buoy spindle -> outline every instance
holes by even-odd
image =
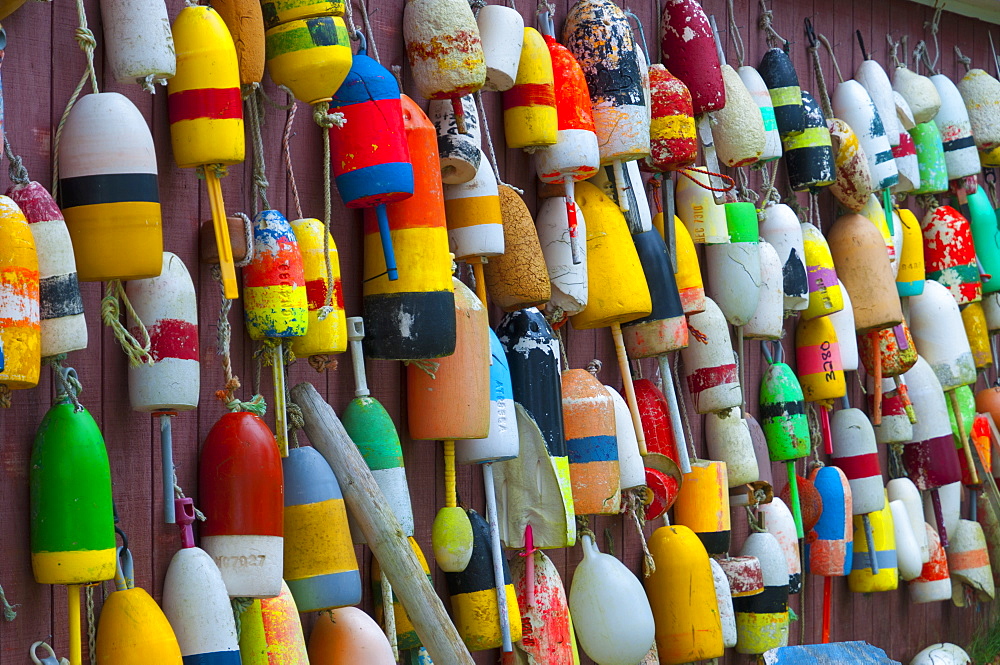
[[[804,531],[803,529],[796,470],[795,469],[795,459],[786,461],[788,474],[789,492],[790,500],[797,538],[801,540],[804,536]]]
[[[348,333],[348,338],[351,348],[353,369],[356,387],[355,394],[356,397],[362,397],[369,396],[370,392],[367,385],[362,344],[365,335],[364,322],[362,317],[351,317],[347,319]]]
[[[828,407],[824,405],[821,405],[819,410],[821,430],[826,454],[831,456],[833,453],[833,446],[831,429],[830,424],[830,410],[832,409],[832,405]]]
[[[533,534],[532,526],[528,523],[525,527],[524,539],[525,549],[523,554],[526,558],[525,561],[526,565],[525,570],[526,581],[525,585],[526,593],[526,604],[529,608],[535,606],[535,594],[534,590],[535,572]]]
[[[615,184],[617,195],[619,208],[622,212],[626,212],[630,211],[627,191],[629,188],[625,186],[626,180],[623,170],[622,159],[615,159],[613,162],[613,168]]]
[[[868,545],[869,567],[873,575],[878,575],[880,571],[875,543],[874,534],[870,518],[870,513],[866,513],[862,515],[862,520],[864,528],[865,536]]]
[[[822,643],[826,644],[830,642],[831,614],[832,606],[832,585],[833,577],[829,576],[824,576],[823,601],[822,634]]]
[[[67,585],[70,656],[70,665],[82,665],[81,613],[80,598],[80,585]]]
[[[502,653],[512,653],[513,649],[511,638],[510,619],[507,605],[506,592],[506,587],[504,583],[503,566],[504,562],[499,533],[493,471],[491,462],[487,462],[482,465],[486,505],[487,519],[491,544],[491,554],[494,574],[502,642]]]
[[[624,343],[620,323],[613,323],[611,327],[614,343],[627,401],[635,430],[640,453],[643,457],[648,453],[640,416],[636,399],[631,370]]]
[[[577,208],[574,196],[574,178],[567,176],[563,180],[564,186],[566,203],[567,217],[571,248],[572,261],[574,265],[579,265],[583,260],[583,249],[578,236]]]
[[[386,266],[386,273],[390,281],[395,281],[399,279],[393,246],[388,217],[385,204],[380,204],[375,207],[383,253]],[[460,98],[456,98],[452,101],[457,101],[460,108],[461,104]],[[460,128],[464,127],[464,120],[460,123]],[[460,116],[456,115],[456,119]]]
[[[472,265],[475,283],[476,295],[479,300],[485,306],[487,302],[487,295],[486,284],[483,265],[485,262],[484,257],[472,257],[467,260]]]
[[[217,244],[224,296],[231,300],[238,298],[238,289],[231,244],[229,235],[221,184],[212,166],[208,164],[204,169],[205,181],[211,209],[214,230]]]
[[[466,125],[463,105],[461,96],[458,96],[450,98],[458,132],[461,134],[466,134],[468,133]]]
[[[281,457],[288,457],[288,429],[287,424],[286,401],[283,344],[279,339],[272,349],[272,371],[274,391],[276,440]]]
[[[940,498],[939,489],[936,488],[931,490],[931,501],[936,523],[938,527],[938,533],[942,547],[946,549],[949,545],[944,519],[942,503]]]
[[[680,409],[675,390],[672,371],[669,365],[669,357],[665,354],[661,354],[658,358],[662,384],[662,391],[668,402],[671,425],[678,456],[678,464],[682,474],[691,474],[691,464],[686,437],[680,415]]]
[[[980,485],[980,480],[973,457],[971,446],[966,427],[960,406],[956,389],[948,392],[964,454],[970,479],[972,485]]]
[[[163,493],[163,510],[164,522],[168,524],[175,524],[176,518],[174,500],[174,469],[173,458],[172,425],[171,417],[177,414],[172,411],[162,411],[157,414],[160,418],[161,464],[162,489]]]

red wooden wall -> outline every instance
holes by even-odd
[[[115,502],[136,559],[136,582],[159,597],[166,566],[179,545],[177,529],[160,521],[158,425],[147,416],[132,412],[128,405],[125,358],[111,334],[99,323],[102,284],[85,284],[83,290],[91,337],[90,348],[69,357],[84,385],[82,400],[102,427],[111,459]],[[164,90],[152,97],[134,85],[116,85],[98,47],[96,63],[101,90],[122,92],[135,102],[149,122],[157,145],[166,249],[180,255],[192,273],[199,295],[203,371],[201,408],[174,418],[175,461],[180,483],[197,500],[196,463],[199,444],[224,409],[212,395],[223,383],[215,339],[220,298],[209,269],[198,262],[198,223],[210,217],[205,190],[193,172],[176,169],[171,156]],[[3,69],[8,137],[35,180],[51,183],[51,138],[65,104],[82,71],[85,61],[73,38],[78,16],[73,1],[30,2],[3,23],[9,37]],[[63,656],[67,651],[64,589],[37,585],[31,575],[28,546],[28,462],[33,432],[55,393],[48,369],[36,390],[14,394],[13,407],[0,413],[0,511],[4,535],[0,542],[0,582],[19,611],[13,623],[0,623],[0,665],[26,662],[26,649],[35,640],[48,639]],[[903,0],[774,0],[774,28],[792,43],[792,54],[804,89],[816,90],[802,20],[811,16],[817,31],[829,36],[847,76],[862,59],[853,36],[859,28],[870,51],[891,72],[884,35],[910,36],[910,47],[931,34],[925,25],[934,10]],[[845,580],[836,580],[834,640],[867,639],[905,663],[922,646],[942,639],[965,643],[983,613],[945,604],[911,605],[906,590],[867,596],[848,593]],[[406,440],[404,445],[419,542],[430,553],[430,524],[443,499],[439,444]],[[304,216],[322,216],[321,133],[301,104],[293,127],[292,154]],[[978,67],[989,67],[988,24],[945,12],[940,23],[941,71],[957,78],[962,72],[951,49],[957,43]],[[361,215],[345,210],[335,195],[333,232],[340,249],[347,314],[360,315]],[[372,2],[370,15],[383,65],[402,65],[406,92],[418,98],[403,55],[402,0]],[[270,205],[291,215],[295,212],[280,150],[286,112],[268,106],[264,134]],[[523,188],[529,207],[535,208],[535,173],[525,153],[503,149],[499,95],[485,93],[503,179]],[[620,385],[608,330],[574,331],[565,327],[571,367],[582,367],[594,357],[604,361],[603,382]],[[404,378],[399,362],[369,362],[369,380],[373,394],[384,403],[405,434]],[[338,410],[354,395],[348,357],[342,356],[341,367],[319,374],[303,361],[291,368],[292,382],[312,381]],[[640,575],[640,549],[636,530],[619,517],[594,524],[603,551],[611,550]],[[819,640],[821,583],[811,577],[793,604],[800,621],[792,625],[792,642]],[[734,16],[746,46],[746,63],[757,64],[766,47],[757,23],[761,8],[755,1],[736,0]],[[233,311],[233,366],[244,382],[243,399],[250,396],[254,374],[253,346],[243,334],[239,305]],[[251,211],[249,167],[234,167],[223,185],[229,211]],[[657,60],[657,0],[624,0],[624,5],[642,19],[653,62]],[[482,508],[482,480],[476,468],[459,468],[461,500],[474,508]],[[723,0],[704,0],[706,11],[716,14],[731,64],[736,61]],[[762,364],[757,346],[747,344],[747,394],[756,396]],[[549,552],[569,585],[580,549]],[[103,40],[98,0],[86,0],[87,15],[99,45]],[[826,192],[819,197],[824,228],[834,220],[834,201]],[[743,510],[733,512],[735,550],[747,531]],[[691,412],[698,452],[704,454],[700,418]],[[556,0],[556,23],[559,27],[572,0]],[[533,6],[523,0],[517,5],[533,26]],[[495,662],[497,653],[477,654],[477,663]],[[824,54],[826,80],[834,85],[833,68]],[[181,9],[182,0],[168,0],[171,18]],[[284,98],[268,80],[266,90],[281,104]],[[263,393],[270,398],[269,369],[264,369]],[[357,548],[367,573],[371,554]],[[861,404],[858,382],[854,382],[853,403]],[[441,573],[434,574],[440,592],[446,596]],[[371,609],[370,594],[366,594],[364,609]]]

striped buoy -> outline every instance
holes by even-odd
[[[847,289],[841,285],[844,298],[844,308],[839,312],[829,315],[830,321],[834,326],[840,350],[842,364],[845,373],[849,371],[856,371],[859,366],[859,358],[853,306]]]
[[[934,122],[927,122],[916,126],[908,132],[914,142],[917,157],[920,181],[920,186],[912,190],[912,194],[940,193],[948,190],[948,174],[941,134]]]
[[[852,517],[853,513],[851,487],[843,471],[836,466],[823,466],[812,469],[809,476],[822,500],[823,509],[814,528],[815,539],[810,535],[806,545],[806,559],[808,563],[808,573],[826,577],[842,577],[848,575],[852,567],[854,534]]]
[[[551,286],[540,243],[530,211],[519,194],[508,185],[500,185],[498,189],[503,226],[505,252],[483,266],[485,285],[491,301],[505,311],[509,311],[542,305],[549,301],[551,296]]]
[[[128,325],[131,333],[139,339],[139,321],[144,325],[149,336],[151,364],[140,364],[128,368],[129,399],[132,409],[140,412],[183,411],[197,408],[200,392],[200,375],[198,321],[198,306],[193,282],[183,261],[173,253],[163,252],[161,274],[157,277],[126,282],[126,294],[135,313],[129,312]]]
[[[923,603],[945,601],[952,597],[952,585],[945,548],[941,544],[938,534],[929,524],[923,524],[929,546],[929,560],[924,562],[919,577],[909,581],[908,586],[909,594],[913,602],[918,604]]]
[[[39,256],[30,226],[21,210],[13,200],[5,196],[0,198],[0,236],[4,239],[0,249],[0,346],[4,360],[0,373],[0,384],[10,389],[26,389],[35,387],[39,379],[42,351]]]
[[[318,611],[360,603],[362,593],[361,580],[348,525],[346,509],[339,484],[328,463],[315,448],[303,446],[291,449],[282,462],[284,485],[284,578],[301,612]]]
[[[788,608],[788,583],[789,579],[786,561],[780,545],[772,534],[765,532],[750,532],[740,552],[740,557],[754,557],[759,560],[763,575],[763,592],[743,597],[734,597],[738,641],[735,650],[741,654],[761,654],[770,649],[787,645],[789,617]]]
[[[659,63],[649,66],[649,74],[651,95],[650,156],[647,162],[654,170],[663,171],[677,170],[693,164],[697,157],[697,139],[691,93],[685,84]]]
[[[41,357],[47,357],[86,348],[89,343],[83,304],[78,282],[75,255],[71,239],[62,214],[54,200],[41,184],[32,181],[25,183],[16,183],[8,189],[7,195],[23,212],[35,244],[38,260],[41,333]],[[4,230],[3,235],[14,238]],[[2,327],[9,329],[9,322]],[[10,247],[21,243],[10,243]]]
[[[1000,125],[995,117],[1000,107],[1000,81],[981,69],[971,69],[962,77],[957,86],[966,107],[974,140],[979,151],[988,152],[1000,145]]]
[[[247,411],[224,414],[214,425],[205,439],[199,458],[199,501],[207,519],[200,529],[203,548],[218,565],[230,597],[272,598],[282,591],[283,547],[283,486],[281,464],[275,437],[261,418]]]
[[[796,326],[795,338],[797,375],[805,400],[811,402],[828,402],[846,394],[846,385],[836,329],[829,317],[824,316],[808,320],[801,318]]]
[[[651,230],[632,236],[649,290],[653,308],[648,316],[631,321],[622,326],[623,337],[630,358],[649,357],[681,349],[688,345],[688,328],[665,242],[656,230]]]
[[[615,425],[615,409],[611,398],[597,379],[588,370],[570,369],[562,372],[562,414],[569,460],[575,513],[579,515],[614,515],[620,511],[620,478]]]
[[[760,236],[776,250],[782,264],[784,307],[786,311],[805,310],[808,306],[808,276],[805,261],[804,241],[800,221],[792,209],[784,204],[769,204],[765,207],[760,225]]]
[[[854,558],[852,570],[848,577],[848,586],[851,591],[857,593],[868,593],[894,590],[898,588],[899,580],[892,513],[887,499],[883,494],[882,507],[868,516],[871,526],[872,537],[871,542],[866,538],[856,538],[854,546]],[[866,528],[855,507],[854,528],[856,533],[863,533]]]
[[[753,315],[743,327],[744,337],[748,339],[779,339],[783,334],[784,308],[784,299],[782,262],[773,246],[768,242],[763,240],[758,243],[761,271],[761,284],[757,306]]]
[[[467,95],[461,98],[466,133],[459,132],[451,100],[433,100],[428,103],[427,115],[437,130],[437,146],[440,162],[440,178],[444,184],[459,184],[467,182],[476,176],[482,155],[478,111],[473,95]],[[414,154],[412,138],[410,144],[411,160],[414,164],[415,174],[415,181],[421,177],[416,173],[418,156]],[[414,195],[420,196],[419,184],[415,182]],[[407,125],[404,100],[404,128]],[[493,4],[491,8],[510,9]],[[401,98],[410,99],[401,94]]]
[[[874,185],[866,154],[855,131],[844,121],[835,117],[827,120],[828,127],[830,134],[835,166],[835,180],[830,186],[830,192],[849,210],[857,212],[864,207],[874,190]]]
[[[704,339],[681,350],[686,384],[697,413],[719,412],[742,404],[742,394],[728,325],[720,309],[710,298],[706,298],[706,308],[704,312],[689,317],[689,326],[698,332],[699,340]]]
[[[724,648],[730,648],[735,647],[737,639],[734,610],[731,589],[725,572],[717,561],[713,558],[709,558],[709,562],[712,569],[717,605],[721,624]]]
[[[979,602],[989,602],[995,598],[995,588],[985,535],[982,527],[978,522],[965,519],[960,519],[947,548],[948,569],[952,580],[952,600],[957,607],[965,607],[965,587],[969,587],[974,598]]]
[[[759,510],[764,519],[764,524],[768,533],[772,534],[778,542],[784,555],[789,575],[788,580],[789,594],[798,594],[802,588],[802,576],[800,552],[800,548],[793,516],[785,502],[776,495],[771,502],[761,505]],[[803,488],[811,484],[809,480],[799,477],[798,480]],[[815,524],[805,524],[807,534]]]
[[[893,232],[890,231],[889,225],[890,219],[887,217],[883,202],[880,197],[873,194],[862,209],[859,214],[873,224],[878,230],[881,235],[886,248],[887,254],[890,260],[890,267],[893,271],[892,274],[894,279],[896,273],[893,266],[897,263],[896,250],[896,238]]]
[[[897,66],[893,73],[892,86],[894,91],[898,92],[908,104],[912,112],[915,123],[919,125],[933,120],[937,114],[942,102],[941,98],[933,82],[927,77],[915,73],[904,66]]]
[[[736,70],[739,76],[759,110],[765,134],[765,147],[758,161],[767,162],[780,158],[782,154],[781,139],[776,120],[774,107],[770,94],[764,81],[757,70],[750,66],[745,65]]]
[[[514,85],[519,69],[519,63],[522,55],[524,28],[524,22],[519,12],[515,9],[501,5],[487,5],[479,8],[476,18],[484,55],[486,70],[486,76],[483,88],[492,91],[507,91]]]
[[[971,127],[969,115],[958,89],[948,77],[942,74],[935,74],[929,78],[941,97],[941,107],[934,117],[934,121],[941,135],[949,181],[977,174],[981,169]]]
[[[579,263],[573,263],[570,233],[567,210],[567,199],[561,197],[545,198],[540,201],[536,218],[536,229],[550,282],[550,296],[549,307],[560,310],[569,317],[585,309],[588,301],[587,259],[585,250]],[[576,212],[577,235],[582,238],[586,238],[586,224],[582,213],[577,207]]]
[[[182,665],[183,661],[177,638],[172,627],[164,613],[147,591],[141,588],[122,585],[104,600],[97,625],[94,655],[105,663],[116,665],[128,665],[155,662],[165,665]]]
[[[892,515],[897,558],[897,565],[901,579],[908,581],[919,577],[923,566],[918,545],[911,526],[905,504],[901,501],[890,501],[890,508]],[[920,531],[924,531],[922,523]]]
[[[102,0],[100,7],[104,32],[105,54],[113,76],[118,83],[138,83],[148,90],[153,90],[156,83],[163,83],[174,75],[176,67],[174,45],[165,3],[161,0]]]
[[[712,569],[705,547],[692,530],[682,525],[658,527],[649,540],[648,547],[656,565],[655,569],[644,581],[656,628],[656,645],[660,663],[683,663],[720,657],[724,654],[723,632],[715,592]]]
[[[758,67],[758,71],[768,88],[776,120],[777,127],[783,141],[789,136],[802,133],[806,128],[806,119],[798,76],[787,52],[779,48],[771,48],[764,55]]]
[[[897,293],[900,297],[918,295],[923,291],[924,282],[926,278],[923,245],[923,237],[919,222],[911,211],[905,208],[898,208],[898,215],[899,223],[902,228],[903,238],[902,247],[899,252],[898,269],[896,277],[896,283]]]
[[[727,469],[725,462],[703,460],[691,463],[691,472],[684,475],[674,507],[674,522],[689,528],[696,534],[709,554],[724,554],[729,550],[731,530]]]
[[[759,113],[754,113],[754,108],[757,106],[742,80],[735,70],[727,64],[722,64],[721,74],[725,89],[725,106],[709,116],[714,142],[719,159],[728,166],[733,167],[747,166],[756,162],[764,152],[766,138],[763,121]],[[689,54],[691,46],[690,42],[685,46]]]
[[[265,64],[265,35],[262,3],[251,0],[217,0],[212,4],[227,26],[236,49],[241,86],[250,85],[262,82]],[[269,8],[274,7],[275,3],[265,3]]]
[[[240,648],[242,665],[290,665],[307,662],[308,655],[300,617],[293,597],[287,585],[282,580],[279,592],[269,597],[253,600],[247,609],[242,612],[240,626]]]
[[[908,132],[904,131],[900,133],[899,143],[892,149],[899,176],[899,180],[892,190],[893,194],[907,194],[921,187],[919,163],[916,151],[916,147],[912,137]]]
[[[914,483],[908,477],[901,477],[890,480],[887,484],[887,492],[890,503],[901,502],[905,509],[905,518],[908,522],[919,552],[921,562],[926,563],[930,556],[927,533],[924,520],[921,494]],[[894,522],[896,517],[894,511]]]
[[[364,663],[368,665],[392,665],[397,662],[392,649],[381,627],[366,613],[357,607],[343,607],[328,613],[322,613],[312,631],[308,643],[308,662],[314,665],[334,665],[340,663]]]
[[[727,92],[716,49],[712,28],[705,12],[695,0],[669,0],[664,4],[660,28],[662,54],[664,65],[688,87],[692,95],[694,115],[723,110],[728,104]]]
[[[60,145],[58,201],[73,241],[78,277],[82,281],[104,281],[114,279],[139,279],[157,276],[161,267],[163,251],[155,149],[151,134],[141,113],[126,97],[117,92],[84,95],[73,107],[63,129]],[[236,104],[241,104],[236,89]]]
[[[997,218],[989,198],[982,187],[978,187],[967,199],[970,227],[977,259],[981,267],[982,290],[984,295],[1000,291],[1000,229],[997,224]]]
[[[858,214],[851,213],[839,217],[827,235],[837,274],[843,288],[851,293],[852,306],[855,328],[858,334],[893,326],[902,322],[903,318],[885,242],[878,230],[869,220]]]
[[[873,185],[876,190],[890,188],[898,182],[898,171],[892,156],[890,137],[886,127],[886,122],[869,93],[858,81],[848,80],[839,84],[835,90],[832,100],[832,107],[835,115],[854,129],[857,134],[861,147],[867,157]],[[895,121],[894,107],[891,120]]]
[[[936,281],[946,286],[949,292],[960,306],[981,300],[982,288],[973,237],[969,221],[952,206],[939,206],[926,213],[921,225],[924,241],[924,251],[927,279]]]
[[[753,316],[758,304],[761,286],[758,219],[755,204],[748,202],[729,202],[724,205],[730,242],[706,245],[705,252],[710,294],[725,315],[729,323],[735,326],[743,326]]]
[[[711,191],[706,188],[711,187],[708,174],[696,170],[688,173],[678,180],[676,190],[676,202],[677,216],[683,221],[694,243],[699,244],[727,243],[729,239],[725,207],[716,203]]]
[[[483,152],[476,176],[468,182],[444,186],[444,200],[448,232],[449,247],[457,260],[469,260],[475,257],[490,257],[502,255],[505,250],[502,217],[500,206],[498,184],[489,162]]]
[[[463,464],[489,462],[515,458],[518,453],[517,430],[514,422],[514,401],[508,362],[502,345],[492,329],[488,329],[490,340],[490,421],[489,436],[478,439],[466,439],[456,442],[456,462]]]
[[[752,556],[728,556],[714,559],[723,570],[729,584],[733,598],[742,598],[760,594],[764,592],[763,573],[760,560]]]
[[[516,78],[513,86],[502,94],[505,137],[508,148],[541,148],[553,145],[558,141],[558,127],[552,58],[542,36],[535,28],[527,27],[523,29],[523,43]]]
[[[304,218],[290,222],[302,257],[307,303],[307,316],[308,320],[306,334],[293,340],[292,351],[298,357],[326,354],[331,355],[342,353],[347,349],[347,331],[338,250],[333,238],[320,219]],[[326,271],[330,265],[330,274]]]
[[[802,91],[802,107],[805,120],[805,129],[799,133],[783,135],[782,140],[784,157],[790,184],[794,191],[813,191],[833,184],[836,180],[836,172],[831,135],[827,125],[827,120],[821,108],[809,92]]]
[[[311,105],[330,101],[345,80],[352,65],[351,49],[346,24],[339,14],[326,14],[313,17],[301,17],[269,25],[265,33],[265,50],[268,71],[275,83],[287,86],[298,100]]]
[[[308,300],[302,256],[292,227],[284,216],[276,210],[264,210],[257,214],[253,221],[254,259],[243,269],[245,322],[248,335],[255,340],[301,336],[306,333],[308,324]]]
[[[843,297],[830,249],[825,236],[814,224],[802,222],[800,226],[802,233],[809,294],[809,304],[802,313],[802,318],[807,320],[825,316],[843,309]]]
[[[706,442],[709,457],[724,463],[729,487],[733,488],[758,481],[760,474],[747,421],[740,416],[739,409],[734,407],[728,410],[708,415],[705,422]]]
[[[881,422],[874,427],[877,442],[881,444],[900,443],[907,443],[913,438],[912,425],[907,414],[908,398],[904,403],[905,385],[901,385],[898,389],[893,379],[883,379],[882,384]],[[872,410],[874,410],[874,391],[871,391],[869,400]],[[890,501],[894,500],[890,496]]]
[[[636,488],[645,484],[645,475],[642,458],[639,452],[635,431],[628,406],[623,396],[611,386],[605,385],[604,387],[612,399],[615,415],[616,439],[618,454],[621,490],[626,490]]]
[[[414,196],[385,206],[397,264],[401,268],[399,279],[392,281],[388,278],[375,210],[365,209],[364,235],[363,304],[366,332],[364,344],[365,356],[383,359],[412,359],[441,357],[453,353],[455,344],[454,301],[444,202],[434,130],[429,120],[417,104],[405,94],[400,96],[405,131],[414,172]]]
[[[810,443],[802,389],[796,377],[789,366],[782,362],[774,362],[769,364],[761,381],[760,391],[761,423],[767,442],[770,457],[772,461],[788,461],[808,455]]]
[[[941,384],[943,390],[952,390],[960,386],[971,384],[975,381],[976,372],[970,346],[965,333],[958,306],[946,288],[938,282],[927,280],[923,294],[910,298],[910,312],[911,330],[918,353],[929,363]]]
[[[677,269],[675,276],[685,315],[692,315],[705,310],[705,294],[702,274],[693,239],[686,226],[679,217],[674,216],[674,232]]]
[[[878,62],[868,57],[858,66],[855,72],[854,79],[866,90],[876,109],[883,126],[883,130],[891,146],[898,146],[901,129],[897,121],[896,107],[893,95],[892,87],[887,74]]]
[[[849,408],[836,411],[831,420],[831,431],[833,442],[833,451],[831,459],[845,474],[849,481],[851,488],[853,515],[864,517],[866,524],[860,532],[868,534],[868,514],[882,510],[885,499],[874,429],[865,413],[859,409]],[[872,571],[878,573],[877,567]]]

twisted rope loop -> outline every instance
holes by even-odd
[[[10,180],[16,184],[23,185],[29,184],[30,180],[27,170],[24,166],[22,158],[14,152],[5,134],[4,139],[4,152],[9,162],[8,173]]]
[[[760,0],[760,5],[761,13],[758,24],[760,29],[765,33],[766,42],[770,48],[781,46],[787,50],[789,42],[780,35],[776,31],[773,27],[773,11],[767,9],[765,0]]]
[[[150,353],[151,343],[148,331],[131,305],[121,281],[116,279],[108,282],[105,295],[101,302],[101,317],[104,324],[111,328],[113,334],[128,358],[131,367],[137,367],[142,364],[152,365],[154,361]],[[138,339],[121,322],[121,308],[123,304],[130,321],[134,322],[136,330],[142,341]]]

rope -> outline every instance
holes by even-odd
[[[759,517],[755,514],[750,506],[746,505],[744,507],[746,511],[750,530],[755,533],[763,533],[767,531],[760,522]]]
[[[8,174],[11,181],[20,185],[27,185],[30,181],[27,169],[24,167],[22,158],[14,153],[6,134],[4,137],[4,152],[9,162]]]
[[[235,398],[235,391],[241,387],[238,377],[233,374],[230,354],[231,336],[231,328],[228,318],[233,301],[225,297],[221,279],[221,272],[218,265],[212,265],[212,277],[217,283],[222,296],[217,324],[216,347],[216,353],[222,357],[221,363],[225,381],[224,387],[215,393],[216,398],[222,402],[230,412],[250,412],[262,417],[266,411],[266,404],[262,396],[258,394],[254,395],[249,402],[241,402]]]
[[[367,41],[370,46],[375,60],[380,63],[380,57],[374,37],[374,33],[371,24],[366,0],[358,0],[360,6],[362,22],[364,24],[367,37]],[[377,6],[374,11],[378,11]]]
[[[269,183],[267,179],[262,136],[262,126],[264,119],[263,109],[258,97],[260,85],[250,86],[248,93],[244,98],[247,108],[247,121],[249,126],[252,146],[252,211],[255,216],[262,209],[270,209],[271,207],[267,198],[267,190]],[[259,203],[263,203],[263,208],[259,207]]]
[[[96,665],[97,661],[96,638],[96,633],[97,623],[95,617],[93,597],[95,586],[87,586],[85,593],[88,642],[88,648],[91,665]],[[103,591],[103,583],[101,587]]]
[[[567,345],[563,340],[563,329],[561,325],[560,327],[554,330],[554,337],[558,344],[561,364],[561,369],[569,369],[569,364],[568,356],[566,351]]]
[[[886,37],[890,53],[893,63],[896,68],[904,67],[904,65],[899,58],[898,53],[901,42],[893,40],[891,34],[887,34]]]
[[[624,13],[627,17],[634,20],[637,26],[642,46],[643,55],[646,59],[646,62],[649,63],[649,52],[647,46],[642,23],[640,18],[630,10],[626,9]]]
[[[601,371],[602,367],[602,362],[598,359],[594,358],[586,367],[586,371],[592,374],[596,378],[597,374]]]
[[[433,360],[421,359],[414,359],[412,360],[403,360],[403,364],[406,366],[413,366],[422,371],[432,379],[436,379],[436,374],[441,364]]]
[[[737,68],[744,66],[745,50],[743,41],[738,27],[735,20],[733,0],[727,0],[727,13],[729,21],[730,34],[733,40],[733,44],[737,62]]]
[[[821,106],[826,118],[831,119],[835,117],[832,109],[832,105],[820,60],[819,53],[819,42],[814,31],[811,19],[805,18],[805,26],[809,45],[807,49],[813,65],[815,78],[817,83],[817,90]]]
[[[687,167],[676,172],[682,175],[704,189],[714,192],[728,192],[735,187],[735,181],[729,176],[721,173],[717,173],[703,167]],[[728,183],[728,186],[720,188],[712,187],[710,183],[712,177],[718,178]],[[692,177],[689,172],[700,173],[709,177],[709,184],[706,184]]]
[[[238,640],[241,635],[242,627],[242,616],[253,604],[253,599],[246,597],[235,597],[231,599],[231,605],[234,617],[237,635]]]
[[[323,320],[334,311],[333,302],[333,288],[334,281],[330,256],[331,220],[332,214],[331,163],[329,131],[334,127],[343,128],[347,121],[343,114],[338,112],[330,113],[328,101],[313,105],[313,120],[323,130],[320,135],[323,151],[324,219],[324,256],[327,284],[325,305],[319,309],[318,320]]]
[[[940,20],[943,10],[943,6],[936,6],[932,19],[929,23],[925,21],[924,28],[930,28],[935,48],[935,59],[927,65],[931,72],[938,73],[937,67],[940,59],[940,46],[938,36]],[[926,44],[925,49],[926,52]]]
[[[294,120],[296,115],[297,105],[293,95],[287,115],[282,141],[282,154],[284,159],[286,174],[290,186],[297,219],[303,218],[301,203],[290,152],[290,140],[295,135],[293,131]]]
[[[180,499],[187,498],[183,489],[179,484],[176,470],[173,474],[173,488],[175,497]],[[192,506],[196,519],[203,522],[207,520],[207,518],[202,511],[192,504]]]
[[[98,94],[99,90],[94,63],[94,53],[96,46],[96,40],[94,34],[89,28],[84,4],[84,0],[76,0],[76,5],[78,20],[78,26],[75,30],[74,37],[80,47],[84,52],[86,59],[86,68],[69,99],[58,124],[53,144],[53,167],[52,171],[53,183],[51,190],[55,199],[57,195],[58,185],[59,147],[63,130],[69,115],[87,82],[89,81],[93,92]]]
[[[643,553],[643,573],[644,577],[648,577],[654,573],[656,569],[655,561],[649,550],[644,531],[645,523],[645,507],[642,502],[639,492],[635,490],[627,490],[622,497],[623,512],[631,518],[635,526],[641,545]]]
[[[475,92],[475,100],[482,125],[482,133],[486,140],[489,160],[497,181],[501,185],[505,185],[521,195],[525,194],[523,190],[502,180],[500,174],[497,164],[497,159],[490,130],[486,111],[483,105],[481,91]]]
[[[152,365],[154,361],[150,353],[151,342],[148,331],[143,323],[134,310],[127,296],[121,280],[115,279],[108,282],[105,295],[101,302],[101,317],[104,324],[111,328],[113,334],[127,356],[131,367],[137,367],[142,364]],[[120,322],[122,304],[131,320],[135,322],[141,342]]]
[[[2,607],[4,619],[8,622],[12,622],[16,618],[17,614],[15,610],[16,607],[20,607],[20,604],[11,605],[6,598],[6,594],[2,586],[0,586],[0,602],[2,602]]]
[[[954,48],[958,60],[965,68],[966,72],[970,72],[972,61],[970,57],[964,56],[959,46],[956,44]]]
[[[353,11],[352,2],[349,0],[345,3],[345,17],[350,37],[353,41],[357,41],[359,33],[358,29],[353,19]]]
[[[773,25],[773,11],[766,9],[765,0],[760,0],[761,15],[759,21],[759,28],[765,33],[767,45],[772,48],[780,45],[787,49],[789,42],[774,30]]]
[[[66,358],[68,354],[60,354],[42,359],[42,363],[52,365],[57,388],[57,398],[61,399],[64,397],[68,398],[74,405],[76,412],[80,412],[84,409],[78,398],[83,389],[82,385],[78,378],[76,371],[72,368],[63,368],[62,363]]]
[[[825,35],[819,34],[817,38],[825,47],[829,53],[835,69],[839,82],[842,83],[845,81],[832,47]]]

